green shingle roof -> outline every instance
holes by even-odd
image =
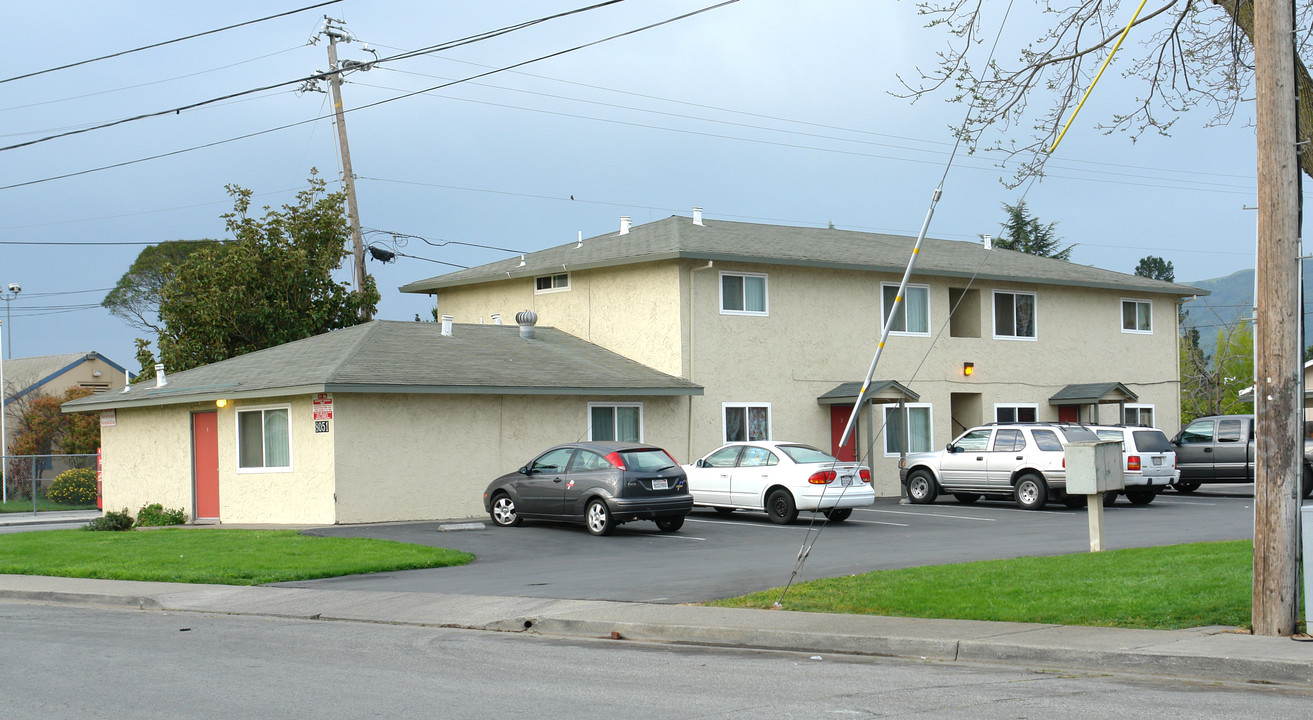
[[[1139,397],[1120,382],[1106,382],[1102,383],[1069,384],[1049,399],[1050,404],[1057,405],[1128,402],[1135,402]]]
[[[713,220],[697,226],[690,218],[675,216],[632,228],[627,234],[610,233],[524,255],[522,267],[519,256],[402,285],[402,292],[431,293],[443,288],[559,272],[681,258],[903,273],[915,242],[913,237],[832,229],[786,226]],[[1187,296],[1208,294],[1206,290],[1008,250],[987,250],[979,243],[928,238],[923,242],[914,275],[972,278],[987,280],[1088,287]]]
[[[166,371],[166,385],[158,388],[153,380],[130,386],[127,392],[106,393],[65,403],[65,410],[76,411],[189,402],[227,398],[263,397],[320,392],[426,393],[435,394],[542,394],[649,396],[703,394],[700,385],[658,371],[554,328],[537,327],[534,339],[521,338],[517,326],[454,324],[452,336],[442,336],[440,324],[377,320],[173,374]]]

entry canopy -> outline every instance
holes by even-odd
[[[1072,384],[1065,387],[1049,399],[1050,404],[1056,406],[1102,404],[1118,404],[1137,401],[1139,397],[1120,382]]]
[[[881,404],[896,403],[901,400],[910,402],[914,402],[920,399],[919,395],[896,381],[888,380],[884,381],[872,381],[865,396],[868,402]],[[860,382],[845,382],[818,397],[818,405],[850,405],[856,402],[862,385]]]

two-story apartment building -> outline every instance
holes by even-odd
[[[704,395],[688,397],[688,428],[683,443],[670,449],[689,461],[732,439],[782,438],[834,449],[871,360],[914,244],[915,238],[838,230],[704,220],[696,208],[692,218],[677,216],[635,227],[622,217],[620,231],[408,284],[402,291],[435,295],[438,312],[465,323],[491,323],[527,308],[536,311],[541,322],[704,388]],[[1182,298],[1203,293],[1195,288],[972,243],[925,239],[910,284],[874,377],[886,391],[858,418],[857,450],[875,469],[877,491],[897,495],[900,413],[891,401],[902,395],[907,402],[908,451],[939,447],[973,424],[998,420],[1076,420],[1146,424],[1173,429],[1178,423],[1178,306]]]

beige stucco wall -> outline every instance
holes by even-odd
[[[493,478],[519,467],[550,445],[586,440],[589,402],[642,402],[645,440],[664,447],[685,437],[687,398],[666,397],[625,399],[575,396],[429,395],[336,394],[334,401],[337,481],[337,522],[347,523],[475,517],[483,514],[482,491]]]
[[[115,425],[101,429],[103,506],[105,510],[120,510],[127,508],[134,516],[143,505],[157,502],[168,508],[184,508],[190,516],[194,516],[192,489],[190,409],[185,406],[118,409],[115,413]]]
[[[676,260],[619,267],[569,272],[570,289],[535,293],[534,275],[477,285],[438,290],[437,305],[440,314],[452,315],[456,323],[492,322],[491,315],[500,312],[503,324],[514,324],[516,312],[531,308],[537,313],[539,325],[560,329],[668,374],[679,376],[684,372],[680,352],[681,268]]]
[[[334,439],[331,422],[328,433],[314,433],[312,396],[302,396],[233,401],[217,412],[220,485],[220,521],[225,523],[329,524],[336,520],[333,499],[335,464]],[[290,471],[238,471],[237,432],[237,411],[277,407],[289,407],[292,467]]]

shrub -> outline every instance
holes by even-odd
[[[128,513],[126,506],[122,511],[106,511],[103,516],[86,523],[82,529],[93,531],[125,531],[133,528],[133,519]]]
[[[186,523],[188,518],[183,509],[164,509],[160,503],[154,503],[143,506],[139,511],[135,522],[138,527],[178,525]]]
[[[78,505],[95,504],[97,498],[96,473],[94,469],[81,468],[68,470],[56,476],[46,494],[46,498],[56,503]]]

